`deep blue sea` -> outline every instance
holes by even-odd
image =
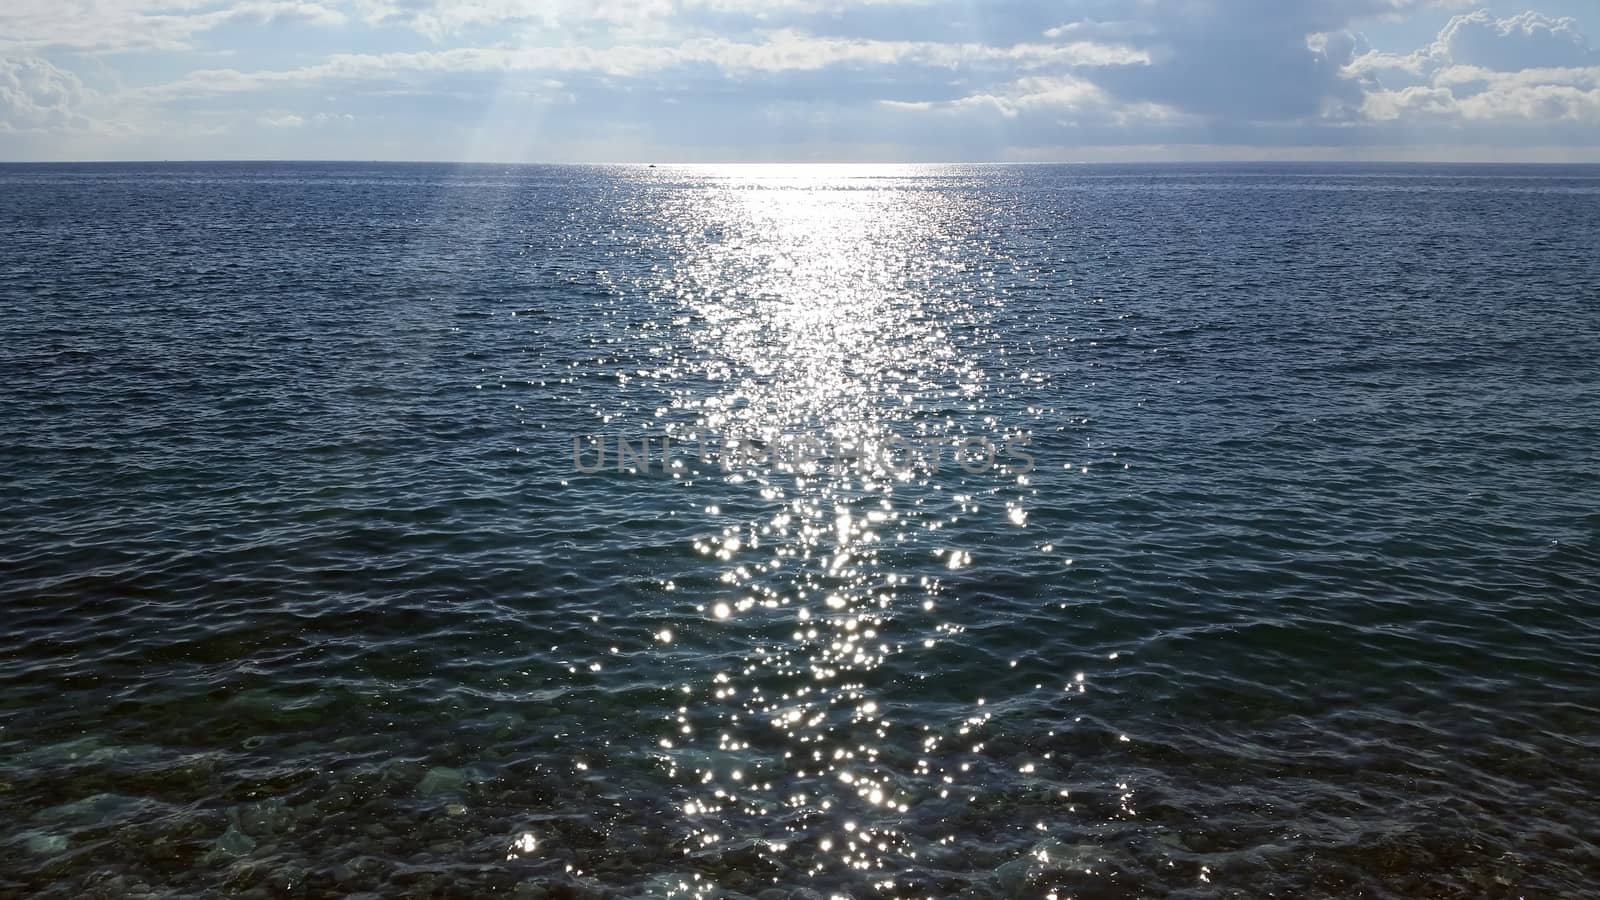
[[[0,167],[0,897],[1024,898],[1580,897],[1600,885],[1600,167],[1385,166],[563,167],[243,163]]]

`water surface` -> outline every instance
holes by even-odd
[[[1600,881],[1600,362],[1600,167],[522,167],[326,164],[0,166],[0,571],[0,896],[553,896],[690,897],[1578,896]],[[649,438],[655,455],[617,464],[616,442]]]

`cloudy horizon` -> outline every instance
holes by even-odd
[[[341,159],[525,162],[1038,161],[1282,160],[1600,161],[1600,54],[1589,36],[1600,26],[1600,10],[1573,0],[1465,3],[1418,0],[1098,0],[970,2],[963,0],[564,0],[536,5],[511,0],[13,0],[0,14],[0,160]]]

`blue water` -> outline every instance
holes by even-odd
[[[0,166],[0,897],[197,896],[831,897],[1580,896],[1600,878],[1600,167],[1393,166],[569,168],[343,164]]]

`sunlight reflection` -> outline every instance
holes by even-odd
[[[894,689],[918,665],[905,660],[885,675],[886,663],[904,654],[925,652],[961,629],[937,619],[940,580],[901,574],[937,549],[953,571],[973,564],[968,548],[913,548],[942,526],[980,510],[979,489],[944,494],[945,485],[983,482],[983,497],[1015,487],[1015,480],[938,470],[924,458],[893,466],[882,450],[906,435],[939,444],[977,435],[1005,438],[993,416],[984,416],[986,374],[951,333],[982,326],[984,311],[949,287],[970,279],[966,266],[944,250],[965,225],[965,210],[947,194],[919,191],[881,167],[738,167],[717,168],[710,187],[686,193],[672,210],[683,244],[660,300],[678,305],[693,353],[670,364],[677,374],[698,372],[706,388],[676,388],[664,426],[675,441],[689,443],[709,437],[751,448],[723,473],[703,464],[673,475],[686,481],[723,478],[743,496],[758,495],[764,511],[696,540],[695,551],[722,564],[722,592],[699,607],[707,619],[750,647],[741,666],[688,689],[658,742],[661,763],[685,788],[680,808],[691,832],[685,854],[746,847],[812,874],[883,871],[935,847],[935,823],[973,793],[952,794],[968,769],[956,762],[973,751],[972,720],[953,722],[960,743],[896,724]],[[808,439],[830,451],[801,463],[776,449]],[[1020,496],[989,507],[1017,528],[1027,520]]]

